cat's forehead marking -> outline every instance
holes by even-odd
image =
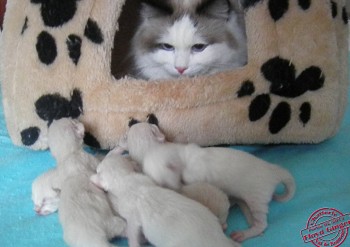
[[[187,48],[192,46],[194,42],[195,42],[199,41],[194,39],[199,39],[198,35],[196,35],[197,31],[197,27],[196,29],[195,24],[193,21],[188,15],[184,15],[183,17],[178,19],[170,26],[165,34],[162,38],[162,40],[167,42],[171,41],[172,45],[176,45],[176,47],[181,48]]]

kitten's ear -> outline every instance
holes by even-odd
[[[205,0],[207,1],[203,1],[197,8],[196,11],[198,15],[204,15],[210,18],[212,18],[228,20],[231,8],[232,7],[229,1],[230,0]]]
[[[154,136],[155,138],[156,136],[157,141],[161,143],[164,143],[165,141],[165,136],[159,129],[156,125],[152,124],[151,126],[151,130]]]
[[[72,122],[75,132],[79,138],[83,138],[85,134],[85,129],[83,124],[77,120],[76,119],[72,119]]]
[[[51,188],[56,192],[58,196],[60,196],[61,190],[57,188],[52,187],[54,188]]]
[[[171,15],[173,12],[173,10],[171,6],[168,2],[167,0],[142,0],[141,3],[141,13],[142,19],[146,20],[147,19],[154,18]]]
[[[122,149],[126,151],[127,150],[128,150],[127,134],[125,134],[119,141],[117,146],[118,146]]]
[[[104,186],[100,177],[98,174],[95,174],[91,176],[90,179],[91,183],[98,187],[99,188],[104,190],[107,191],[107,190],[106,186]]]

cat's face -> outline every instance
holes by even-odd
[[[220,71],[242,66],[246,63],[245,44],[241,44],[241,40],[244,34],[242,29],[236,28],[239,36],[234,36],[232,32],[227,28],[230,24],[227,17],[219,15],[219,17],[213,17],[222,8],[214,8],[210,11],[215,11],[211,17],[191,13],[175,14],[163,13],[149,8],[143,10],[144,19],[138,32],[135,36],[133,41],[134,49],[134,59],[138,75],[143,78],[148,79],[158,79],[175,78],[183,76],[193,77],[197,75],[212,74]]]
[[[161,35],[155,41],[153,50],[147,53],[144,53],[139,62],[139,66],[143,68],[143,72],[146,77],[155,79],[162,78],[176,78],[182,76],[187,76],[191,77],[197,75],[210,74],[216,72],[218,69],[223,67],[228,68],[232,66],[232,50],[226,42],[218,43],[210,43],[208,39],[202,35],[188,15],[184,17],[174,22],[174,24],[167,27]]]

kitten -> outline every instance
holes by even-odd
[[[182,186],[179,192],[183,195],[187,197],[200,203],[206,207],[216,216],[217,216],[224,230],[228,227],[226,221],[229,213],[230,203],[227,195],[222,191],[216,187],[208,183],[203,182],[199,182]]]
[[[100,190],[90,183],[90,176],[94,174],[99,163],[95,157],[83,150],[84,125],[81,122],[67,118],[53,121],[48,130],[49,142],[49,147],[51,152],[57,163],[57,174],[58,186],[60,190],[60,199],[58,211],[59,219],[63,229],[64,239],[69,246],[80,247],[88,246],[95,247],[112,247],[108,240],[123,235],[126,225],[125,221],[118,216],[113,210],[110,205],[107,196],[104,191]]]
[[[226,148],[218,148],[214,147],[202,148],[194,144],[177,144],[163,141],[166,139],[156,125],[145,123],[138,123],[131,126],[128,132],[126,141],[130,156],[134,159],[137,159],[142,166],[143,172],[152,178],[159,185],[174,189],[179,189],[182,183],[187,184],[191,184],[197,182],[207,182],[217,187],[223,191],[229,196],[243,201],[248,208],[252,216],[247,221],[253,220],[251,227],[249,229],[232,233],[231,237],[235,240],[240,242],[244,240],[261,234],[267,228],[267,222],[268,204],[272,198],[278,201],[286,201],[292,198],[295,192],[295,182],[293,177],[286,169],[269,163],[257,158],[250,154],[237,150]],[[276,187],[279,183],[283,183],[285,187],[285,193],[280,195],[274,193]]]
[[[176,78],[184,76],[191,77],[199,75],[210,74],[243,66],[247,61],[247,52],[245,30],[242,11],[237,6],[233,6],[228,0],[194,0],[190,1],[170,0],[144,0],[141,9],[141,23],[132,41],[132,52],[135,68],[135,76],[144,79],[161,79]]]
[[[225,236],[217,218],[206,208],[199,203],[185,197],[173,191],[156,186],[152,179],[143,174],[136,172],[132,162],[118,153],[112,150],[100,164],[97,169],[97,173],[90,178],[93,183],[107,191],[111,201],[123,218],[127,219],[127,234],[130,247],[140,247],[140,238],[142,231],[147,240],[151,243],[156,246],[168,247],[172,246],[211,247],[215,246],[226,247],[238,247],[240,245]]]

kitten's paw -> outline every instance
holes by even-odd
[[[242,242],[246,239],[244,233],[242,232],[232,232],[234,233],[230,233],[232,234],[230,235],[233,240],[238,242]]]
[[[126,236],[126,227],[127,225],[125,220],[117,216],[115,217],[113,217],[111,224],[111,228],[114,234],[112,235],[117,236]]]
[[[56,212],[58,210],[55,208],[49,208],[44,206],[42,207],[36,207],[35,210],[36,214],[41,216],[45,216]]]
[[[59,198],[58,197],[54,197],[52,198],[44,198],[42,205],[38,206],[36,205],[34,209],[37,215],[45,216],[54,213],[58,210],[59,200]]]

